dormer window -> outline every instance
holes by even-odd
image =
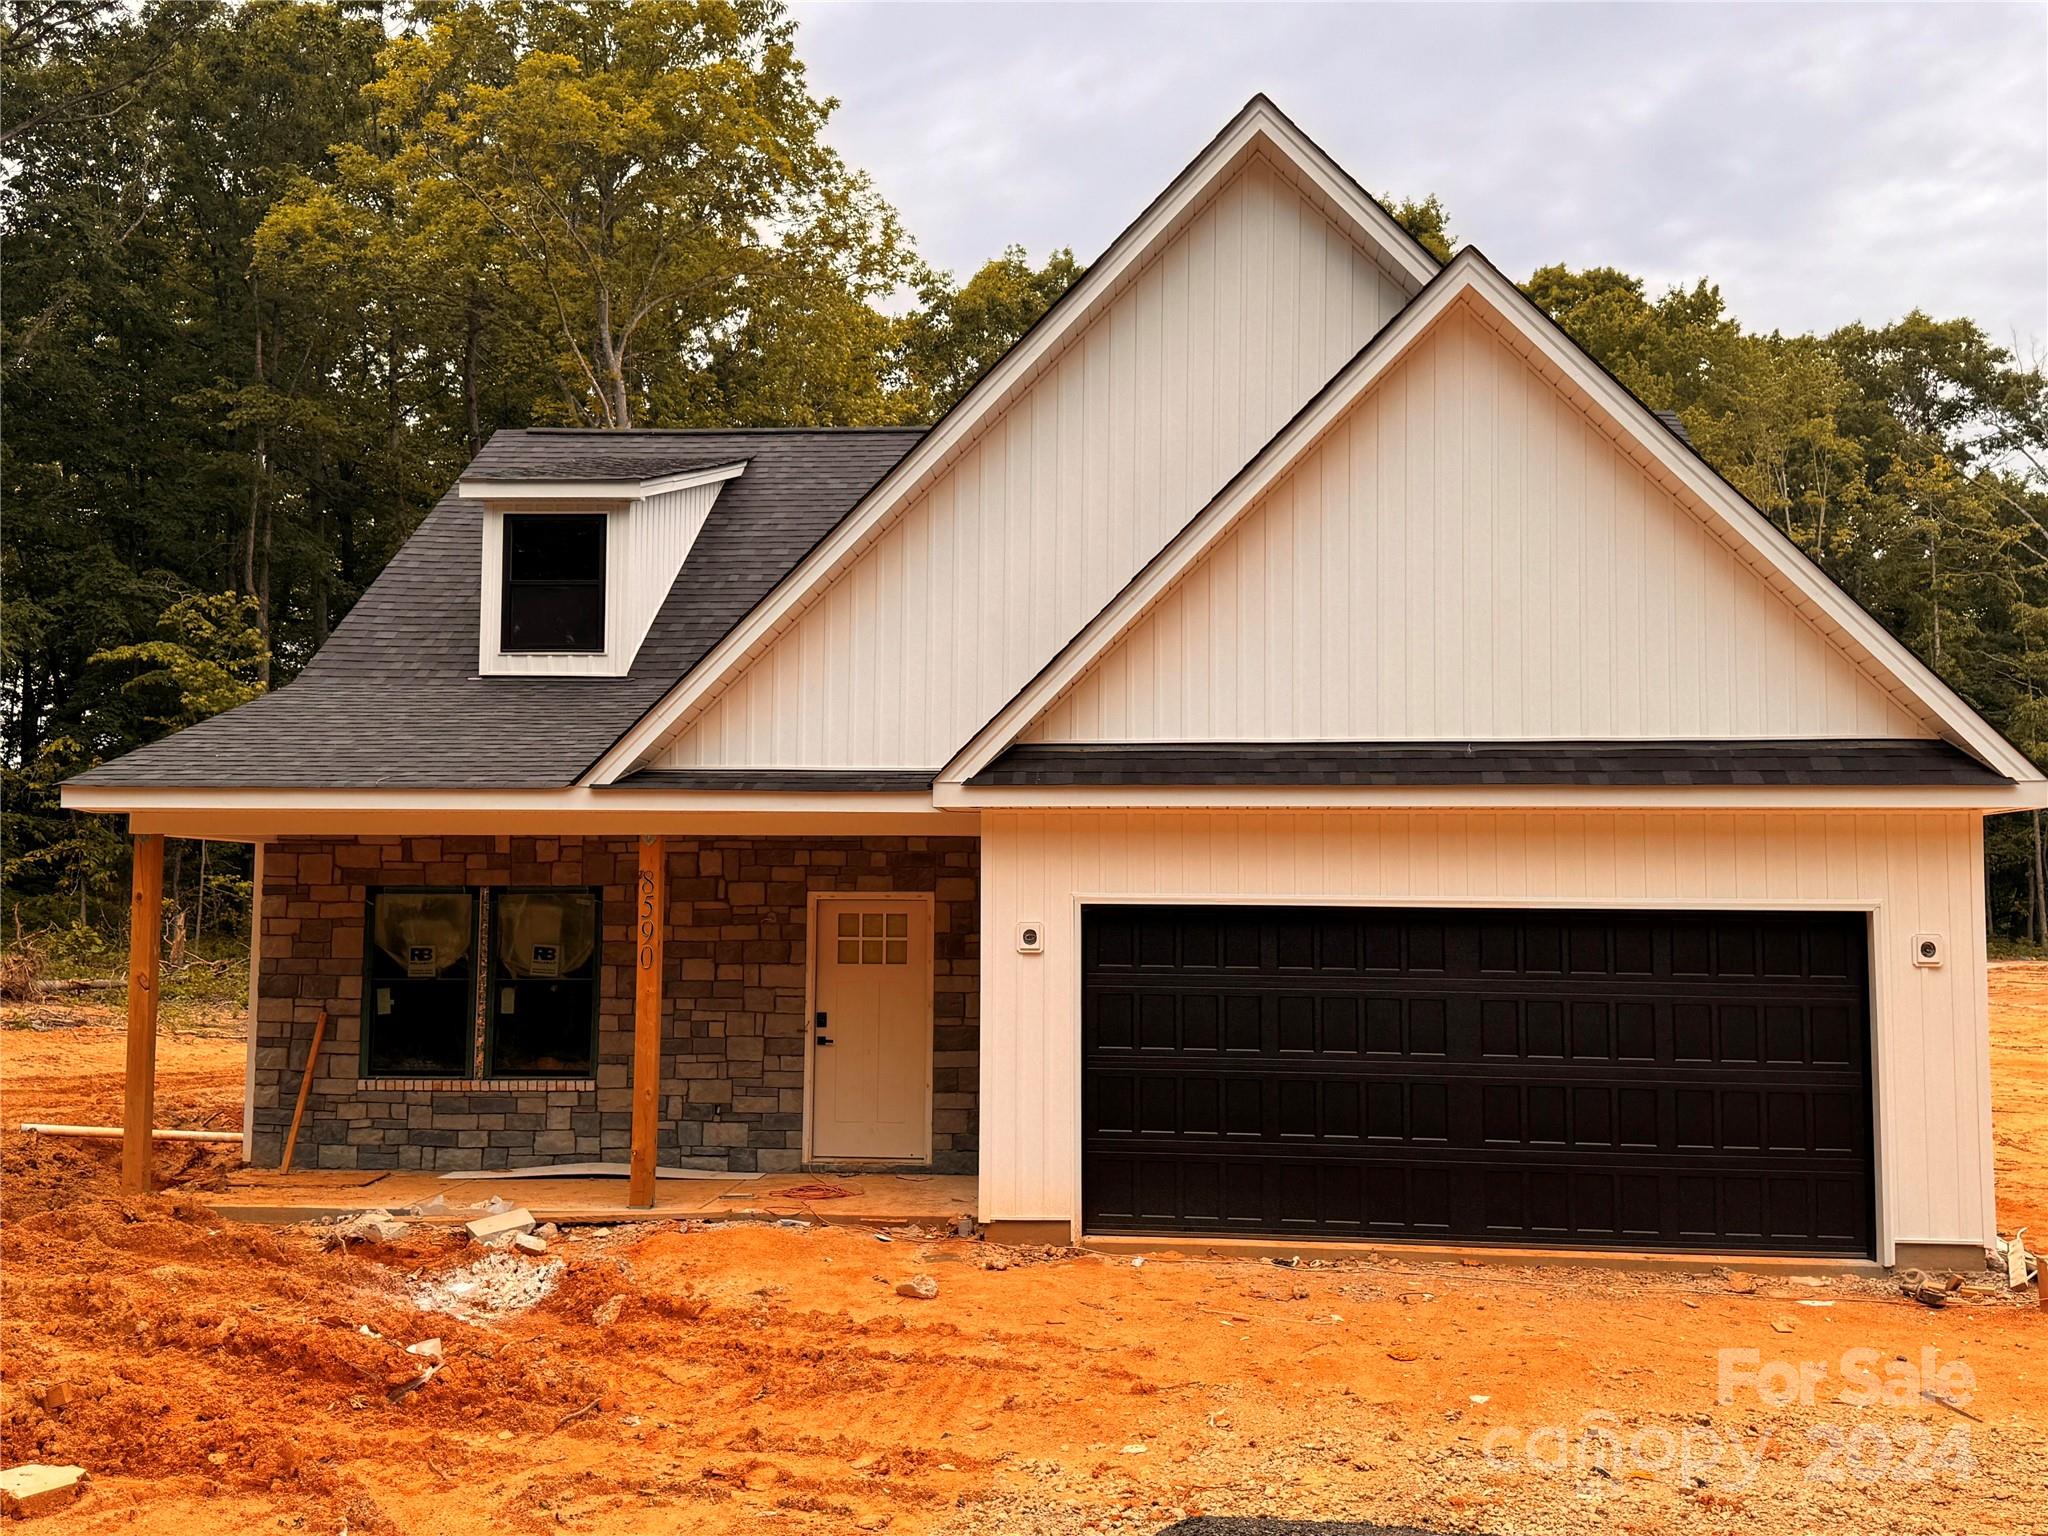
[[[626,676],[726,484],[744,474],[745,461],[683,466],[643,479],[620,476],[615,457],[608,455],[560,467],[588,471],[542,480],[471,474],[458,484],[458,494],[480,509],[478,669],[482,676]]]
[[[506,655],[544,653],[602,653],[605,649],[607,515],[598,513],[546,514],[519,513],[505,515],[503,541],[504,586],[499,650]]]

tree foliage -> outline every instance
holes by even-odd
[[[926,273],[921,286],[922,307],[910,323],[904,352],[908,383],[926,419],[934,419],[952,405],[1080,276],[1082,269],[1068,247],[1054,251],[1043,267],[1034,268],[1023,248],[1013,245],[983,266],[965,285],[955,288],[949,273]]]
[[[1081,275],[1067,249],[1036,263],[1012,246],[961,281],[922,265],[893,211],[826,143],[833,103],[810,90],[791,19],[774,0],[244,0],[17,0],[0,11],[1,388],[0,761],[8,915],[29,925],[118,914],[122,842],[108,822],[56,809],[60,778],[292,678],[491,432],[506,425],[872,425],[933,419],[955,402]],[[1679,411],[1701,451],[1817,562],[2027,750],[2048,759],[2048,384],[1968,322],[1920,314],[1806,337],[1744,332],[1707,280],[1654,295],[1624,271],[1544,267],[1527,291],[1649,406]],[[2006,817],[1990,838],[1993,923],[2007,933],[2048,932],[2039,850],[2029,821]],[[1447,210],[1434,196],[1387,200],[1391,213],[1441,260],[1457,247]]]

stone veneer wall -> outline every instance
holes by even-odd
[[[446,836],[277,840],[265,847],[255,1075],[255,1165],[279,1162],[316,1016],[325,1008],[330,1021],[295,1158],[296,1167],[473,1170],[627,1158],[630,1148],[633,987],[632,888],[638,852],[632,838]],[[807,896],[811,892],[932,892],[935,896],[934,1169],[968,1173],[976,1168],[978,1064],[978,844],[971,838],[868,837],[828,839],[670,838],[660,1163],[737,1171],[782,1171],[802,1166]],[[366,896],[376,886],[601,886],[603,915],[596,1077],[587,1080],[438,1082],[360,1078]]]

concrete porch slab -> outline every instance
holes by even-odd
[[[875,1225],[948,1224],[975,1211],[977,1181],[974,1176],[888,1173],[763,1175],[747,1178],[658,1182],[653,1208],[629,1207],[625,1180],[616,1178],[448,1179],[435,1173],[242,1170],[230,1174],[226,1188],[206,1195],[206,1203],[224,1217],[272,1225],[323,1219],[377,1208],[396,1210],[441,1196],[448,1205],[447,1222],[465,1222],[493,1197],[528,1208],[539,1221],[563,1224],[617,1224],[636,1221],[749,1216],[795,1216],[835,1224]],[[845,1190],[845,1195],[827,1196],[824,1190]]]

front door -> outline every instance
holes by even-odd
[[[930,1063],[933,994],[929,903],[917,897],[874,896],[820,898],[817,906],[814,949],[816,970],[812,1063],[812,1157],[817,1160],[928,1160]]]

